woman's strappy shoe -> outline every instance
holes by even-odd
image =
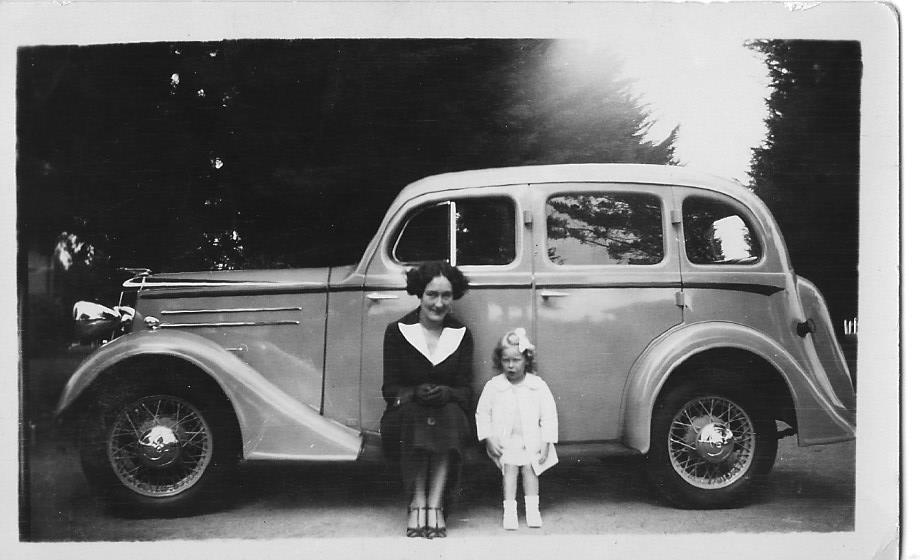
[[[445,517],[443,508],[435,507],[427,507],[427,530],[426,535],[428,539],[439,538],[443,538],[447,536],[447,530]]]
[[[407,513],[409,518],[405,536],[412,538],[422,538],[427,537],[428,529],[426,519],[422,513],[423,510],[427,510],[429,508],[417,507],[407,507]]]

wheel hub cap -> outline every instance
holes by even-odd
[[[201,411],[183,398],[167,394],[144,396],[125,406],[116,414],[108,435],[107,456],[112,470],[122,484],[131,491],[144,496],[159,498],[177,495],[197,484],[210,466],[214,447],[212,431]]]
[[[732,452],[734,448],[734,437],[730,429],[726,424],[719,422],[707,422],[700,430],[695,445],[697,453],[703,460],[712,463],[718,463],[724,461]]]
[[[677,474],[694,487],[709,490],[727,487],[746,474],[753,464],[756,439],[753,422],[750,415],[736,403],[722,396],[701,396],[687,402],[677,410],[670,424],[668,450],[671,464]]]
[[[156,425],[149,429],[139,440],[141,454],[140,458],[145,465],[156,468],[164,468],[175,462],[181,451],[181,445],[178,437],[172,429],[163,425]]]

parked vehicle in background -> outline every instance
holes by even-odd
[[[203,493],[220,491],[220,478],[239,461],[328,461],[379,460],[383,328],[419,304],[405,292],[405,269],[420,261],[444,259],[460,267],[472,282],[469,294],[454,303],[454,313],[475,333],[474,386],[478,391],[493,374],[490,353],[496,339],[511,327],[526,326],[539,350],[539,372],[553,389],[559,412],[560,456],[645,454],[652,485],[676,506],[705,508],[739,505],[773,465],[779,437],[796,434],[800,446],[850,440],[855,434],[855,391],[821,295],[814,285],[794,273],[778,227],[761,200],[740,185],[676,167],[611,164],[524,167],[461,172],[430,177],[407,186],[393,203],[357,265],[319,269],[140,274],[125,283],[123,300],[111,319],[114,335],[76,370],[61,396],[57,414],[79,418],[83,468],[92,486],[115,503],[157,511],[184,511]]]

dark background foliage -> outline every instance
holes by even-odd
[[[251,40],[237,41],[21,48],[18,59],[18,190],[20,243],[30,251],[75,257],[65,272],[56,258],[52,302],[32,297],[27,305],[59,310],[54,318],[32,325],[30,332],[55,333],[76,299],[93,299],[110,305],[122,277],[120,267],[146,267],[156,271],[294,267],[355,263],[393,197],[409,182],[438,172],[524,164],[579,162],[673,163],[673,135],[657,144],[642,137],[652,123],[638,100],[629,94],[616,60],[596,75],[574,78],[550,56],[552,40]]]
[[[857,41],[754,41],[750,47],[765,54],[773,89],[769,99],[768,136],[763,147],[754,150],[751,175],[754,190],[770,207],[781,227],[796,272],[817,284],[827,300],[836,325],[857,315],[858,259],[860,94],[862,71],[861,46]]]
[[[641,140],[648,118],[637,101],[617,86],[597,87],[600,81],[561,81],[544,62],[550,41],[231,41],[216,43],[158,44],[33,48],[20,51],[19,118],[21,229],[25,236],[51,242],[62,230],[74,231],[110,257],[114,266],[144,266],[157,270],[302,266],[354,261],[396,192],[410,181],[438,172],[517,164],[603,161],[671,163],[672,137],[657,145]],[[607,79],[618,73],[613,62]]]
[[[110,305],[122,277],[119,267],[147,267],[157,271],[233,268],[297,267],[355,262],[399,189],[417,178],[444,171],[528,164],[583,162],[678,163],[673,155],[677,128],[663,142],[649,142],[644,135],[653,122],[614,59],[589,75],[568,74],[564,61],[552,57],[553,40],[245,40],[235,41],[20,48],[17,67],[18,211],[21,277],[26,278],[26,253],[74,259],[66,271],[54,257],[53,287],[40,296],[24,281],[20,299],[31,317],[30,339],[67,337],[66,321],[72,301],[91,298]],[[856,42],[760,41],[750,45],[766,55],[774,85],[767,143],[753,155],[753,185],[779,218],[797,271],[815,281],[829,298],[835,318],[855,316],[860,53]]]

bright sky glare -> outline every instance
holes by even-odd
[[[729,35],[721,29],[702,30],[689,27],[672,29],[673,33],[650,33],[646,30],[627,31],[602,42],[564,42],[558,54],[583,66],[583,71],[589,71],[613,57],[621,59],[626,77],[635,80],[634,92],[647,107],[655,123],[649,132],[649,140],[662,141],[677,124],[681,127],[676,143],[676,156],[688,167],[749,183],[751,148],[760,146],[765,137],[767,110],[765,101],[769,94],[769,79],[762,55],[744,47],[745,37]]]

